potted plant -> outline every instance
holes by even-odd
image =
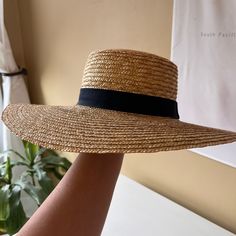
[[[26,222],[29,218],[25,213],[21,199],[21,192],[24,191],[36,202],[37,206],[40,206],[64,175],[66,171],[70,168],[71,162],[67,159],[60,156],[55,151],[37,146],[29,142],[23,141],[24,145],[25,154],[24,156],[13,150],[7,150],[0,155],[6,157],[4,162],[0,164],[0,234],[3,233],[11,235],[15,234]],[[20,177],[13,181],[13,174],[12,169],[20,166],[24,166],[25,168]],[[19,159],[17,160],[12,160],[9,155],[12,153],[17,155]]]

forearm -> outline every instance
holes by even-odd
[[[106,218],[113,192],[122,163],[123,158],[123,154],[80,154],[66,174],[54,190],[41,206],[24,226],[16,236],[49,236],[53,235],[62,236],[72,235],[85,236],[96,236],[100,235]]]

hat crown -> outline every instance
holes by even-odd
[[[176,100],[177,92],[177,66],[167,59],[153,54],[138,51],[121,49],[117,50],[111,49],[113,50],[107,50],[97,51],[90,53],[85,68],[83,77],[82,88],[92,88],[112,90],[160,97]]]

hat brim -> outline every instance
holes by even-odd
[[[81,106],[55,106],[43,105],[21,104],[10,104],[4,111],[2,115],[2,119],[8,128],[14,133],[21,138],[44,147],[57,150],[70,152],[107,153],[145,153],[185,149],[209,146],[233,142],[236,141],[236,133],[228,131],[201,126],[188,123],[175,119],[168,118],[135,114]]]

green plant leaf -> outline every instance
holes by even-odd
[[[61,180],[65,174],[66,172],[65,170],[64,172],[64,168],[62,172],[61,168],[50,167],[46,167],[45,170],[47,173],[51,173],[55,176],[57,180]]]
[[[7,155],[8,154],[13,153],[19,157],[23,160],[26,160],[26,158],[19,153],[12,149],[9,149],[5,151],[0,154],[0,157],[3,157]]]
[[[17,232],[25,223],[27,220],[20,198],[21,194],[21,190],[20,186],[14,185],[11,190],[10,199],[9,197],[10,214],[6,222],[6,227],[8,235],[9,234],[13,234]]]
[[[58,164],[60,161],[61,157],[52,155],[48,155],[48,156],[42,158],[36,162],[36,164],[40,163],[45,164]]]
[[[56,178],[60,180],[62,179],[64,175],[60,173],[60,171],[56,168],[55,167],[52,171]]]
[[[43,155],[45,152],[48,152],[48,149],[42,147],[40,148],[39,149],[36,155],[39,156]]]
[[[46,171],[42,170],[44,169],[39,168],[35,168],[37,179],[38,177],[38,181],[44,192],[48,195],[51,193],[55,186],[54,185],[52,180],[47,175]]]
[[[0,221],[0,236],[2,232],[3,233],[7,233],[6,229],[7,225],[6,226],[6,221]]]
[[[39,146],[26,141],[23,141],[24,146],[25,150],[25,153],[28,160],[29,160],[31,164],[33,164],[35,157],[36,159],[37,154],[39,151]]]
[[[59,165],[66,170],[67,170],[71,167],[72,163],[67,159],[65,158],[61,158],[61,163],[63,164]]]
[[[20,199],[21,191],[25,191],[32,199],[36,201],[37,205],[40,206],[55,187],[53,180],[46,173],[52,172],[59,180],[63,177],[65,172],[69,169],[72,163],[68,159],[60,157],[58,153],[53,150],[40,147],[29,142],[23,141],[25,151],[25,155],[23,156],[14,150],[10,149],[0,154],[0,156],[5,156],[5,162],[0,164],[0,231],[5,232],[11,235],[17,232],[22,226],[28,220],[26,216]],[[17,166],[26,166],[27,168],[22,174],[20,179],[13,184],[12,182],[12,168]],[[19,157],[19,160],[11,160],[7,155],[13,153]],[[32,179],[37,178],[36,186],[31,183],[30,176]]]
[[[4,178],[0,177],[0,188],[4,187],[7,183],[8,185],[8,183]]]
[[[6,182],[11,183],[12,177],[12,170],[11,166],[10,159],[11,158],[7,157],[6,166],[6,172],[4,178],[8,181]]]
[[[21,179],[16,181],[15,184],[18,185],[36,202],[38,206],[40,206],[46,198],[47,196],[48,195],[44,192],[38,187],[36,187],[25,178],[21,178]]]
[[[0,177],[4,177],[6,174],[6,162],[5,162],[1,164],[0,167]]]
[[[61,167],[66,170],[68,170],[70,167],[72,163],[67,159],[62,157],[51,155],[48,156],[43,158],[39,161],[45,166],[46,165],[52,165],[56,167]]]
[[[7,185],[3,186],[0,190],[0,221],[6,221],[10,214],[9,201],[10,192],[9,189],[9,185]]]
[[[11,160],[11,167],[20,166],[24,165],[25,166],[30,167],[29,162],[27,161],[21,161]]]

